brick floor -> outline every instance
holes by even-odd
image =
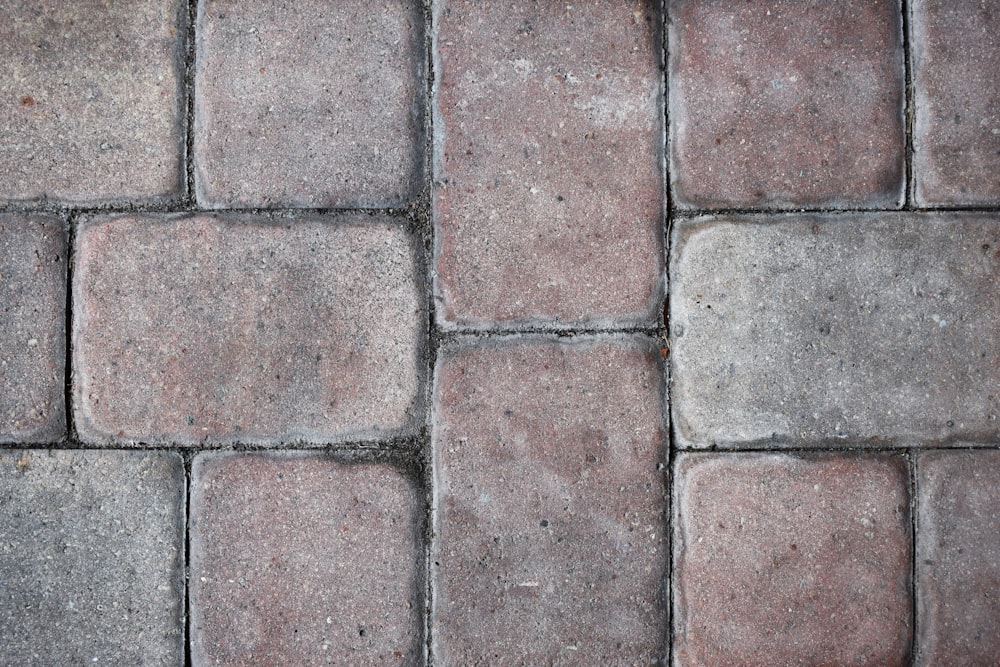
[[[15,0],[3,3],[4,19],[0,28],[0,90],[4,91],[0,114],[3,137],[0,153],[0,199],[19,201],[49,201],[86,205],[105,203],[148,202],[175,198],[183,193],[183,61],[186,6],[178,0],[145,0],[126,7],[94,0],[79,0],[42,6],[31,0]]]
[[[0,452],[0,614],[4,630],[0,645],[0,663],[7,665],[72,665],[181,664],[184,652],[184,544],[185,478],[181,458],[175,454],[152,452],[95,452],[60,450],[4,450]]]
[[[434,457],[436,473],[436,539],[432,553],[436,593],[434,654],[441,664],[500,664],[514,655],[525,664],[653,664],[662,654],[667,546],[662,521],[665,508],[663,463],[665,459],[659,355],[645,339],[603,339],[566,345],[544,338],[501,344],[461,344],[443,352],[435,377]]]
[[[414,486],[396,471],[381,465],[340,463],[323,454],[280,453],[204,454],[196,459],[193,472],[191,542],[192,663],[198,665],[294,664],[299,665],[349,664],[354,665],[412,664],[420,652],[421,628],[417,538],[421,503]]]
[[[2,3],[0,92],[0,665],[104,664],[237,665],[952,665],[1000,663],[996,524],[1000,463],[1000,212],[998,14],[989,2],[635,0],[566,2],[166,0],[47,3]]]
[[[801,457],[773,454],[684,454],[677,462],[675,496],[675,665],[906,665],[911,630],[909,497],[906,463],[898,458],[850,456]]]
[[[997,529],[997,518],[1000,513],[1000,451],[982,452],[933,452],[921,454],[918,460],[917,572],[919,632],[917,646],[918,665],[992,664],[1000,654],[1000,554],[1000,534]]]
[[[66,244],[63,220],[49,216],[40,215],[0,214],[0,326],[0,438],[0,442],[31,443],[59,441],[65,433],[64,369],[65,365]]]
[[[397,434],[412,430],[418,408],[419,353],[423,316],[417,289],[412,242],[398,225],[384,217],[350,216],[333,221],[311,218],[275,222],[251,217],[111,216],[94,219],[81,229],[78,244],[74,319],[77,426],[85,441],[194,444],[201,442],[316,442]]]

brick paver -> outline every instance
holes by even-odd
[[[918,460],[917,572],[918,620],[917,664],[928,667],[932,665],[993,665],[1000,654],[1000,535],[997,521],[1000,514],[1000,451],[977,452],[937,452],[921,454]]]
[[[198,202],[207,207],[266,207],[391,206],[404,204],[420,190],[423,154],[424,29],[419,1],[392,0],[374,5],[366,0],[341,0],[334,3],[306,0],[280,5],[267,0],[201,0],[198,13],[194,159]]]
[[[182,665],[184,653],[183,640],[185,475],[180,456],[167,453],[0,450],[0,583],[0,664],[9,665]]]
[[[698,447],[708,446],[853,444],[1000,443],[1000,289],[1000,220],[993,214],[858,215],[705,218],[678,224],[671,276],[672,399],[680,445]]]
[[[676,203],[685,208],[874,206],[891,208],[902,202],[904,167],[904,71],[899,0],[851,0],[831,3],[778,0],[751,3],[714,0],[669,0],[671,155],[673,187]]]
[[[79,204],[158,200],[179,196],[183,191],[184,102],[182,92],[186,5],[178,0],[146,0],[123,5],[94,0],[40,4],[32,0],[14,0],[3,3],[3,20],[0,24],[0,71],[2,147],[0,154],[0,200],[43,200]]]
[[[665,506],[661,370],[650,342],[640,338],[606,338],[566,344],[536,337],[502,342],[462,343],[445,350],[437,365],[433,435],[437,516],[432,556],[435,587],[434,652],[439,664],[536,664],[557,665],[654,664],[664,655],[666,551],[663,517]]]
[[[675,657],[678,667],[701,665],[906,665],[911,629],[909,499],[905,461],[895,457],[832,456],[801,458],[779,454],[683,454],[677,464],[675,495]]]
[[[601,326],[655,322],[661,297],[663,208],[659,20],[652,2],[584,3],[478,3],[467,0],[443,0],[436,4],[435,188],[433,201],[438,243],[436,258],[439,323],[446,327],[516,326],[543,323],[564,327],[582,323]]]
[[[64,369],[65,363],[66,244],[63,222],[57,218],[41,215],[0,214],[0,442],[38,443],[60,440],[65,432]]]
[[[188,444],[203,442],[310,442],[377,437],[410,432],[420,411],[418,398],[424,318],[416,285],[414,247],[397,222],[384,217],[359,215],[272,221],[249,217],[175,216],[98,217],[79,230],[74,287],[74,351],[76,420],[81,437],[88,442],[130,442]]]
[[[257,453],[202,454],[195,461],[193,475],[191,545],[191,641],[193,665],[328,665],[416,665],[421,654],[421,597],[418,570],[419,549],[416,543],[422,504],[413,485],[398,472],[383,465],[341,463],[323,454]]]

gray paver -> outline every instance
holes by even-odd
[[[601,328],[657,321],[662,300],[662,228],[663,190],[659,18],[652,2],[582,3],[480,3],[466,0],[436,2],[435,184],[433,202],[437,237],[435,285],[439,323],[446,328],[486,328],[501,323],[512,328],[540,323],[563,327],[582,324]]]
[[[100,217],[85,224],[78,235],[74,320],[75,415],[80,436],[87,442],[197,443],[248,442],[267,444],[387,437],[412,431],[420,411],[419,390],[425,316],[418,292],[413,241],[397,222],[384,216],[353,215],[271,221],[252,216],[142,216]]]
[[[437,364],[433,429],[436,505],[432,567],[435,582],[434,653],[439,664],[516,664],[521,665],[656,664],[666,652],[666,567],[664,443],[662,370],[651,342],[641,338],[605,338],[563,344],[551,339],[529,338],[503,342],[465,343],[446,349]]]
[[[0,450],[0,623],[4,628],[0,644],[0,663],[7,665],[184,665],[183,637],[185,472],[180,457],[170,453]]]
[[[670,318],[674,416],[680,445],[690,447],[760,445],[1000,443],[1000,219],[991,214],[880,214],[868,215],[724,217],[699,219],[677,225],[672,264]]]
[[[671,161],[675,202],[684,208],[785,208],[845,206],[894,207],[902,203],[904,172],[904,72],[900,0],[877,0],[732,2],[716,0],[670,0],[669,6]]]
[[[145,0],[141,2],[111,3],[99,0],[41,3],[31,0],[4,1],[0,26],[0,89],[5,93],[0,115],[3,138],[0,153],[0,199],[26,201],[39,199],[76,204],[96,204],[129,201],[155,201],[177,197],[183,193],[184,106],[182,85],[186,16],[186,4],[177,0]]]
[[[922,205],[1000,205],[1000,82],[1000,14],[993,3],[968,0],[941,2],[914,0],[911,6],[911,43],[914,89],[914,148],[913,163],[916,201]]]
[[[63,222],[59,218],[43,215],[0,214],[0,442],[38,443],[59,440],[65,433],[64,374],[65,362],[66,242]]]
[[[893,457],[831,456],[801,458],[780,454],[725,454],[682,454],[677,463],[675,494],[674,652],[677,667],[740,665],[858,665],[901,666],[907,664],[911,632],[909,482],[904,459]]]
[[[195,459],[192,498],[191,571],[192,657],[194,665],[390,665],[417,664],[422,651],[418,533],[421,501],[414,487],[400,473],[383,465],[339,463],[323,454],[280,453],[206,454]]]
[[[365,0],[340,0],[334,3],[310,0],[279,4],[266,0],[203,0],[199,3],[195,106],[194,164],[199,204],[210,207],[262,207],[397,206],[407,203],[420,189],[423,164],[423,91],[424,31],[419,1],[393,0],[373,4]]]
[[[1000,535],[997,522],[1000,515],[1000,451],[959,452],[923,452],[918,459],[917,573],[918,621],[917,664],[922,667],[956,665],[992,665],[1000,655]]]

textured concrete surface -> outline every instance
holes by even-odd
[[[136,201],[150,202],[177,197],[183,193],[184,102],[182,92],[186,5],[178,0],[143,0],[126,5],[95,0],[77,0],[65,3],[40,3],[30,0],[4,1],[0,28],[0,90],[4,91],[0,112],[0,199],[22,201],[46,200],[63,203],[90,204]]]
[[[78,238],[74,320],[75,410],[80,436],[88,442],[129,442],[186,444],[230,442],[285,443],[384,437],[413,430],[420,408],[421,344],[425,319],[417,289],[414,244],[396,221],[380,216],[350,215],[330,219],[308,218],[269,222],[259,218],[230,216],[151,216],[99,217],[82,226]]]
[[[928,667],[934,665],[993,665],[1000,654],[1000,537],[997,520],[1000,512],[1000,451],[976,452],[927,452],[918,457],[917,573],[919,631],[917,646],[917,664]]]
[[[894,207],[902,203],[905,147],[904,125],[904,61],[899,0],[850,0],[838,2],[805,2],[789,0],[750,3],[713,0],[669,0],[671,174],[675,203],[686,208],[782,208],[848,206]]]
[[[424,27],[419,1],[392,0],[375,4],[362,0],[342,0],[332,3],[309,0],[278,4],[265,0],[201,0],[198,11],[194,161],[198,202],[210,208],[241,207],[343,207],[404,205],[421,190],[423,154]]]
[[[435,538],[431,555],[435,590],[433,653],[440,665],[521,664],[571,665],[653,664],[665,654],[667,550],[663,521],[665,509],[665,446],[660,355],[645,338],[605,338],[564,344],[547,338],[527,338],[503,343],[458,344],[445,350],[436,367],[433,430],[436,500]]]
[[[382,465],[340,463],[322,454],[280,453],[209,453],[195,459],[192,488],[191,637],[192,665],[416,665],[421,651],[421,598],[417,538],[422,504],[416,488],[397,471]]]
[[[32,214],[0,214],[0,442],[40,443],[57,441],[64,436],[66,427],[64,394],[66,275],[67,269],[64,221],[51,216]]]
[[[942,3],[925,0],[914,0],[911,4],[911,32],[915,114],[913,143],[915,191],[917,202],[922,205],[1000,205],[1000,85],[1000,13],[994,3],[963,0]]]
[[[780,454],[686,454],[677,461],[675,488],[674,656],[678,667],[717,665],[907,665],[911,630],[909,485],[905,461],[897,457],[863,456],[832,456],[801,458]]]
[[[1000,443],[1000,218],[992,214],[883,214],[867,215],[800,216],[703,218],[677,225],[671,269],[670,329],[675,424],[681,446],[744,446],[966,443]]]
[[[659,19],[652,2],[483,4],[464,0],[447,0],[436,4],[435,67],[436,72],[434,217],[436,228],[436,289],[439,323],[445,327],[485,328],[496,322],[511,326],[542,323],[563,327],[584,323],[601,327],[654,322],[662,295],[662,110]]]
[[[176,454],[152,452],[105,452],[57,450],[1,450],[0,455],[0,626],[0,664],[14,665],[183,665],[183,641],[185,476],[181,460]]]

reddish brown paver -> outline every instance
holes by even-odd
[[[508,326],[545,323],[562,328],[582,323],[597,327],[654,322],[662,295],[662,149],[659,20],[652,2],[580,3],[479,3],[468,0],[447,0],[436,4],[435,187],[433,201],[437,238],[435,290],[439,300],[438,319],[443,326],[483,328],[501,322]]]
[[[911,5],[911,44],[914,87],[914,148],[913,163],[916,201],[922,205],[969,205],[1000,204],[1000,81],[1000,13],[994,3],[977,0],[953,0],[949,2],[914,0]]]
[[[420,190],[423,156],[424,29],[419,1],[395,0],[373,4],[365,0],[343,0],[333,3],[309,0],[277,5],[269,0],[203,0],[199,4],[195,98],[194,161],[198,203],[211,208],[260,207],[394,206],[404,204]]]
[[[191,537],[191,650],[193,665],[392,665],[417,664],[421,652],[421,602],[417,539],[421,504],[417,491],[399,472],[384,465],[341,463],[323,454],[281,453],[207,453],[196,458],[193,471]]]
[[[59,440],[65,435],[64,371],[65,366],[66,244],[64,225],[61,219],[46,215],[0,214],[0,442],[38,443]]]
[[[721,0],[670,0],[669,5],[671,159],[675,202],[683,208],[772,207],[897,206],[902,202],[904,169],[904,71],[899,0],[885,0],[728,2]]]
[[[1000,217],[989,213],[923,214],[884,212],[876,214],[731,216],[706,217],[678,223],[672,248],[670,313],[673,411],[678,445],[685,447],[853,446],[861,442],[873,445],[1000,444]]]
[[[13,666],[86,665],[183,665],[184,659],[185,470],[180,456],[174,453],[64,450],[0,450],[0,651],[0,664]]]
[[[957,452],[924,452],[918,459],[917,558],[918,633],[917,664],[923,667],[957,665],[994,665],[1000,655],[1000,532],[997,527],[1000,514],[1000,451]]]
[[[674,655],[677,666],[740,665],[866,665],[883,667],[907,664],[911,630],[909,498],[905,460],[897,457],[861,456],[812,456],[804,459],[782,454],[686,454],[677,461],[675,496]]]
[[[0,125],[3,136],[0,154],[0,199],[25,201],[42,199],[75,204],[90,204],[161,200],[182,195],[184,184],[182,159],[184,140],[183,62],[187,3],[176,0],[147,0],[125,4],[91,0],[42,4],[32,0],[14,0],[3,3],[3,20],[0,24],[0,89]]]
[[[80,436],[86,442],[198,443],[249,442],[268,444],[384,437],[411,432],[419,412],[420,359],[425,319],[417,288],[414,249],[410,238],[394,220],[381,216],[355,215],[278,220],[233,216],[139,216],[95,218],[79,230],[74,287],[74,351],[76,420]]]
[[[651,342],[643,338],[601,338],[565,342],[533,337],[496,342],[464,342],[445,349],[436,369],[433,439],[437,512],[432,557],[434,582],[433,651],[438,664],[613,665],[657,663],[666,653],[666,559],[662,371]]]

